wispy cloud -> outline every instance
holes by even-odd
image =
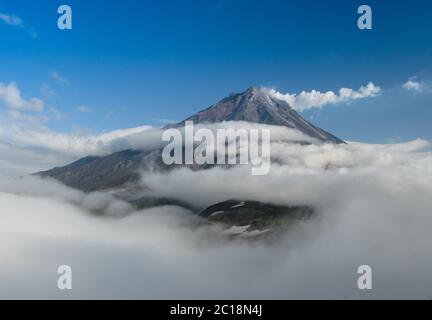
[[[85,113],[87,114],[92,112],[93,110],[93,109],[83,105],[79,106],[76,109],[77,112],[81,113]]]
[[[50,70],[49,75],[51,78],[59,83],[64,84],[68,84],[69,82],[69,80],[58,72],[56,71],[51,71]]]
[[[293,109],[301,112],[302,111],[313,108],[321,108],[327,105],[335,104],[348,103],[355,100],[368,98],[377,96],[381,92],[381,88],[370,82],[366,85],[360,87],[357,91],[349,88],[342,88],[336,93],[332,91],[322,92],[316,90],[312,90],[308,92],[303,91],[299,94],[281,93],[271,88],[264,88],[267,92],[269,94],[279,99],[288,102]]]
[[[62,123],[68,116],[68,115],[62,112],[56,108],[54,107],[49,107],[48,109],[48,113],[51,117],[56,123]]]
[[[0,12],[0,21],[10,26],[19,28],[26,32],[33,38],[37,38],[37,34],[36,30],[32,27],[26,27],[22,19],[16,15],[3,13]]]
[[[48,98],[51,97],[55,95],[55,91],[49,85],[45,83],[44,82],[41,86],[40,91],[44,97]]]
[[[4,14],[5,13],[0,13],[0,21],[2,21],[7,24],[11,26],[18,27],[24,27],[23,20],[18,17],[14,15]]]

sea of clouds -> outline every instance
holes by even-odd
[[[127,203],[107,193],[98,192],[87,194],[64,186],[57,182],[25,176],[26,173],[61,165],[89,154],[102,155],[128,147],[153,149],[160,141],[160,129],[144,128],[95,136],[58,135],[59,139],[36,136],[21,131],[6,140],[0,129],[0,271],[0,298],[216,298],[355,298],[432,298],[432,159],[431,146],[428,141],[418,140],[405,143],[376,145],[352,142],[346,145],[320,144],[302,145],[291,143],[302,135],[278,128],[272,130],[272,166],[267,176],[252,176],[248,165],[197,171],[181,168],[167,172],[142,172],[142,181],[151,195],[178,198],[201,208],[231,198],[261,201],[284,205],[312,205],[317,211],[312,219],[300,224],[275,243],[228,241],[219,238],[219,227],[199,226],[193,213],[174,205],[137,211]],[[373,290],[363,292],[357,288],[357,267],[364,264],[370,265],[373,272]],[[61,265],[71,265],[73,273],[73,290],[61,292],[57,287],[57,268]]]

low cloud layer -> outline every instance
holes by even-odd
[[[276,243],[269,245],[259,243],[249,244],[217,238],[220,231],[217,227],[198,227],[191,212],[174,206],[135,211],[126,203],[109,195],[99,193],[85,194],[50,181],[27,178],[0,183],[0,298],[13,298],[260,298],[429,298],[432,285],[432,256],[430,227],[431,223],[432,155],[429,142],[422,140],[401,144],[377,145],[354,143],[347,145],[298,145],[274,139],[272,147],[273,164],[269,175],[261,177],[251,176],[247,165],[198,171],[182,169],[163,174],[143,172],[142,181],[149,189],[149,194],[175,197],[203,207],[218,201],[234,198],[253,199],[279,204],[310,204],[317,209],[315,217],[292,230]],[[56,286],[58,265],[71,265],[73,272],[73,290],[60,292]],[[373,290],[365,292],[357,289],[357,266],[369,264],[373,271]]]
[[[371,81],[367,85],[361,86],[357,91],[349,88],[342,88],[336,93],[332,91],[322,92],[315,90],[309,92],[303,91],[299,94],[281,93],[274,89],[266,88],[264,89],[270,94],[279,99],[287,102],[294,110],[301,112],[313,108],[321,108],[330,104],[336,104],[349,103],[355,100],[369,98],[377,96],[381,91],[381,87],[374,85]]]
[[[0,176],[15,177],[26,174],[49,169],[55,166],[64,165],[89,155],[100,156],[127,149],[153,150],[162,146],[162,129],[149,126],[143,126],[132,128],[116,130],[99,134],[79,133],[61,133],[54,131],[39,123],[26,119],[21,123],[16,121],[12,122],[0,116],[0,150],[3,155],[0,159],[0,163],[4,164],[3,168],[0,167]],[[246,128],[256,129],[261,128],[268,128],[272,130],[272,140],[317,142],[317,140],[307,136],[296,130],[287,128],[240,122],[226,122],[216,125],[205,125],[215,133],[217,128],[226,129],[231,128],[235,129]],[[197,125],[194,127],[198,129],[203,126]]]

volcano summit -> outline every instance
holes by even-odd
[[[297,130],[324,143],[345,143],[342,140],[310,123],[303,118],[285,101],[279,99],[270,93],[268,89],[251,86],[245,92],[232,94],[213,105],[197,113],[177,124],[168,126],[168,127],[177,126],[183,126],[185,121],[193,121],[194,124],[207,123],[216,123],[226,121],[243,121],[270,125],[283,126]]]

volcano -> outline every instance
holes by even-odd
[[[273,96],[267,89],[252,86],[242,93],[232,94],[207,108],[178,123],[167,126],[166,128],[183,126],[185,121],[192,121],[196,124],[217,123],[228,121],[241,121],[278,126],[284,126],[298,131],[323,143],[341,144],[345,142],[340,139],[303,119],[288,103]],[[144,151],[140,150],[124,150],[104,156],[88,156],[68,165],[37,173],[38,176],[53,178],[69,186],[86,192],[119,188],[138,181],[140,176],[139,172],[146,164],[161,170],[167,169],[161,158],[161,150]]]

